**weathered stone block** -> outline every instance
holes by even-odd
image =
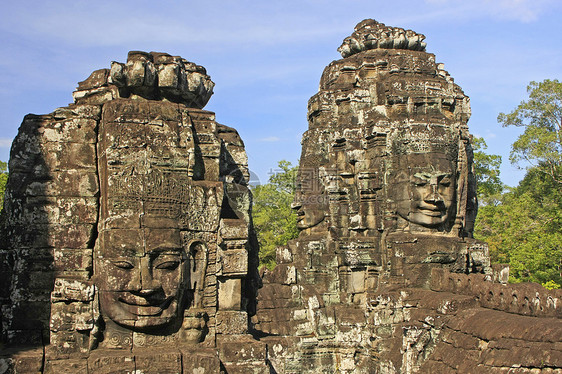
[[[48,181],[38,181],[32,182],[26,187],[25,194],[28,196],[63,196],[72,197],[77,196],[92,197],[97,195],[99,190],[96,173],[90,172],[81,172],[74,170],[66,170],[68,171],[52,172]]]
[[[220,268],[217,273],[217,275],[228,276],[234,276],[238,275],[241,276],[247,274],[248,268],[248,250],[243,249],[233,250],[219,250],[219,260]]]
[[[43,128],[42,133],[42,138],[46,142],[65,142],[96,143],[95,130],[97,127],[97,120],[90,118],[83,118],[84,115],[95,117],[99,117],[99,109],[92,106],[78,106],[71,109],[76,113],[76,117],[62,118],[57,121],[57,116],[60,112],[54,112],[55,121],[44,122],[40,123]]]
[[[89,335],[89,331],[84,331],[66,330],[65,328],[71,326],[70,322],[69,324],[60,326],[62,330],[58,331],[51,331],[50,336],[50,344],[51,342],[50,350],[53,355],[58,357],[61,356],[67,356],[74,354],[82,353],[83,354],[88,352],[90,339]]]
[[[115,99],[119,97],[119,93],[117,88],[112,86],[107,87],[103,87],[95,88],[87,90],[76,91],[72,93],[73,98],[75,103],[94,105],[102,105],[111,100]]]
[[[218,341],[219,351],[219,356],[222,362],[235,363],[244,363],[245,361],[260,362],[264,362],[267,356],[266,347],[264,343],[254,340],[248,335],[242,335],[238,336],[234,336]]]
[[[285,285],[289,285],[293,284],[297,282],[297,272],[295,266],[286,264],[278,264],[271,274],[267,274],[271,282]]]
[[[87,363],[87,359],[59,359],[59,360],[47,358],[45,362],[45,368],[43,373],[48,374],[89,374]]]
[[[508,264],[493,264],[492,267],[492,273],[493,281],[499,283],[503,284],[507,284],[509,279],[509,271],[510,269]]]
[[[131,125],[135,123],[149,123],[152,119],[156,119],[151,113],[158,112],[160,116],[158,119],[165,121],[171,121],[182,122],[182,117],[181,110],[179,106],[173,103],[139,100],[117,99],[105,104],[103,108],[102,118],[104,123],[118,123]]]
[[[221,219],[220,225],[219,232],[222,237],[226,239],[243,239],[247,240],[248,236],[248,227],[243,220],[237,219]]]
[[[276,248],[276,263],[279,264],[287,264],[292,262],[293,260],[293,255],[289,247],[283,246],[284,247],[280,247]]]
[[[93,301],[95,289],[91,282],[84,282],[76,280],[57,278],[54,283],[54,288],[51,296],[51,300],[53,303],[62,302],[78,301],[83,302],[89,302]]]
[[[12,281],[12,277],[13,269],[15,262],[14,253],[11,251],[7,251],[0,249],[0,301],[10,296],[10,286]]]
[[[43,348],[28,348],[26,349],[10,349],[3,351],[0,357],[0,373],[14,374],[21,373],[40,373],[42,369],[43,353]]]
[[[29,347],[36,346],[42,346],[44,340],[48,333],[48,327],[45,327],[41,320],[34,321],[34,322],[27,325],[31,325],[32,329],[12,329],[10,324],[18,324],[14,321],[8,321],[8,328],[4,330],[6,335],[6,338],[8,346],[19,347],[24,346]],[[18,313],[17,308],[14,312]]]
[[[128,372],[135,372],[135,367],[134,356],[132,352],[123,350],[96,350],[91,353],[88,359],[88,370],[93,373],[108,374]]]
[[[195,351],[189,348],[187,349],[182,349],[182,357],[183,373],[186,374],[206,373],[213,374],[211,373],[220,374],[220,362],[218,356],[218,352],[214,349],[199,349]]]
[[[94,320],[95,320],[92,303],[74,302],[54,302],[51,307],[51,311],[50,330],[54,332],[67,331],[88,331],[94,329]],[[51,343],[55,346],[59,344]]]
[[[216,315],[216,324],[215,326],[217,334],[230,335],[235,335],[246,334],[248,331],[248,316],[247,312],[243,311],[219,311]]]
[[[91,170],[95,171],[95,160],[96,154],[95,145],[86,143],[47,143],[45,149],[45,162],[53,170]]]
[[[13,317],[8,326],[14,330],[29,330],[29,336],[33,341],[41,335],[32,330],[48,330],[50,314],[50,305],[42,301],[23,301],[13,306]]]
[[[199,110],[192,108],[183,111],[182,113],[185,117],[190,118],[196,130],[197,134],[214,134],[217,130],[217,124],[215,121],[215,113],[203,110]]]
[[[110,71],[109,69],[99,69],[91,73],[89,77],[85,80],[78,83],[78,90],[86,90],[103,86],[108,84],[108,80]]]
[[[182,373],[182,356],[180,352],[172,349],[158,348],[148,350],[144,349],[140,350],[134,350],[135,370],[146,374],[175,373]]]
[[[212,157],[204,157],[203,160],[204,164],[205,176],[210,180],[217,180],[219,179],[220,171],[220,163],[218,158]]]
[[[102,108],[98,105],[91,105],[71,104],[66,107],[57,108],[53,113],[54,118],[57,120],[72,118],[92,119],[98,122],[101,117],[101,110]]]
[[[92,271],[93,263],[93,249],[61,249],[55,248],[53,251],[53,268],[58,275],[62,276],[82,278],[83,276],[88,274]]]
[[[222,310],[240,310],[241,306],[241,279],[235,278],[229,278],[219,280],[218,301],[219,309]]]
[[[77,224],[61,225],[53,224],[51,225],[37,225],[25,228],[19,228],[23,231],[19,232],[17,237],[13,238],[13,246],[23,248],[37,248],[54,247],[58,248],[79,249],[87,248],[92,236],[95,225],[89,224]]]

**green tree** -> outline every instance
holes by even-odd
[[[252,189],[253,195],[253,220],[257,235],[260,248],[259,252],[260,258],[260,266],[264,265],[271,269],[275,266],[276,252],[276,248],[280,246],[286,245],[289,240],[294,239],[298,235],[296,215],[291,206],[294,197],[295,179],[297,167],[292,167],[290,162],[283,160],[278,163],[279,170],[270,177],[267,184],[257,186]]]
[[[559,288],[562,283],[561,271],[562,253],[562,195],[557,187],[557,182],[538,168],[531,168],[518,186],[503,194],[500,201],[497,205],[487,205],[480,208],[475,227],[475,237],[489,243],[492,262],[497,263],[508,263],[510,267],[510,281],[515,282],[531,281],[548,285],[552,288]]]
[[[504,126],[516,126],[525,128],[523,133],[518,138],[512,146],[510,157],[511,162],[518,165],[523,161],[551,177],[558,184],[558,188],[562,188],[562,84],[557,80],[547,80],[540,82],[531,81],[527,88],[529,99],[520,103],[513,111],[507,114],[500,113],[497,120]]]
[[[497,204],[505,187],[500,178],[500,169],[502,158],[498,155],[490,155],[485,152],[487,145],[484,139],[480,137],[474,137],[472,141],[474,152],[474,172],[477,183],[477,195],[479,204],[482,205]]]
[[[3,205],[4,201],[5,190],[8,177],[7,167],[7,163],[2,161],[0,161],[0,213],[3,209]]]
[[[475,237],[488,242],[492,261],[510,263],[510,280],[514,282],[531,281],[541,283],[549,288],[560,288],[562,284],[562,93],[562,84],[556,80],[545,80],[541,82],[531,82],[527,88],[529,99],[520,103],[513,111],[507,114],[500,113],[497,120],[505,126],[517,126],[524,127],[524,131],[513,144],[509,160],[518,166],[524,163],[528,171],[518,186],[500,196],[496,204],[486,205],[480,208],[475,227]]]

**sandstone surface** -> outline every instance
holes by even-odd
[[[1,307],[2,339],[6,346],[0,361],[0,372],[88,373],[131,372],[219,372],[223,365],[266,367],[263,361],[256,365],[253,353],[242,359],[226,348],[234,341],[250,341],[256,351],[266,349],[248,335],[248,319],[255,311],[255,296],[260,279],[257,272],[257,242],[250,218],[251,196],[248,186],[249,175],[244,145],[236,130],[216,122],[214,113],[202,109],[209,99],[214,85],[204,68],[181,58],[163,53],[131,51],[126,63],[113,62],[110,69],[95,70],[73,93],[75,103],[46,115],[26,115],[12,148],[0,253],[2,264]]]
[[[294,207],[298,216],[299,237],[277,251],[277,268],[258,276],[258,245],[252,224],[248,166],[244,145],[235,129],[216,123],[215,114],[203,109],[215,86],[203,67],[166,53],[131,51],[126,63],[113,62],[110,68],[95,71],[74,91],[74,103],[46,115],[26,115],[12,147],[4,211],[0,224],[0,373],[562,373],[561,290],[548,291],[536,284],[507,285],[508,267],[490,264],[487,244],[471,238],[477,209],[471,138],[467,125],[470,115],[470,100],[430,52],[422,34],[364,19],[339,48],[343,58],[329,64],[322,75],[319,92],[308,101],[308,129],[303,136]]]
[[[477,207],[471,139],[467,125],[471,113],[469,99],[433,55],[425,51],[424,36],[413,31],[384,25],[373,20],[363,20],[339,48],[343,58],[329,64],[322,74],[319,91],[308,102],[308,129],[303,136],[294,206],[298,215],[299,237],[278,250],[278,266],[263,276],[263,285],[258,294],[258,310],[252,320],[270,349],[270,360],[277,373],[455,373],[560,372],[562,328],[560,306],[560,290],[548,291],[536,284],[505,285],[506,267],[490,266],[487,244],[471,238]]]

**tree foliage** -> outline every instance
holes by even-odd
[[[562,259],[562,196],[554,180],[537,168],[529,169],[527,174],[517,187],[502,195],[500,204],[483,206],[479,210],[475,228],[475,237],[488,242],[492,261],[496,263],[508,263],[510,267],[510,281],[515,282],[530,281],[549,285],[558,289],[562,283],[561,271]]]
[[[524,131],[513,144],[510,156],[511,163],[518,164],[527,163],[527,174],[518,186],[505,193],[493,204],[484,205],[479,211],[475,227],[475,237],[488,242],[493,262],[510,263],[510,281],[515,282],[529,281],[541,283],[548,288],[560,288],[562,284],[562,112],[562,84],[555,80],[545,80],[541,82],[531,82],[528,87],[529,99],[520,103],[513,111],[507,114],[500,113],[497,120],[505,126],[517,126],[524,127]]]
[[[474,152],[474,172],[477,183],[477,196],[480,205],[496,204],[502,193],[505,187],[500,178],[500,169],[502,158],[498,155],[490,155],[485,152],[487,145],[483,138],[478,137],[474,137],[472,141]]]
[[[511,162],[515,164],[525,162],[548,175],[562,187],[562,84],[557,80],[547,80],[540,82],[530,82],[527,88],[529,99],[520,103],[513,111],[507,114],[500,113],[497,120],[505,126],[516,126],[525,128],[523,133],[518,138],[512,146],[510,157]]]
[[[0,212],[3,210],[3,206],[5,191],[7,180],[8,179],[7,164],[6,162],[0,161]]]
[[[270,268],[275,267],[276,248],[280,246],[286,245],[289,240],[294,239],[298,235],[296,215],[290,207],[294,197],[294,184],[297,168],[292,166],[290,162],[282,160],[278,164],[278,171],[271,176],[267,184],[257,186],[252,189],[253,195],[253,220],[256,230],[260,247],[259,253],[260,257],[260,266],[264,265]]]

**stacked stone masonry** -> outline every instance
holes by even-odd
[[[96,70],[73,94],[75,103],[44,116],[27,115],[13,144],[2,232],[2,340],[5,345],[0,364],[0,372],[90,373],[117,372],[219,372],[223,366],[265,368],[264,359],[257,366],[253,351],[244,359],[233,355],[232,342],[246,342],[259,355],[266,348],[248,335],[248,316],[255,313],[255,297],[259,281],[256,237],[250,219],[251,195],[248,188],[249,172],[243,143],[235,130],[216,122],[214,113],[202,109],[212,94],[213,83],[202,67],[177,57],[161,53],[130,52],[126,64],[113,62],[111,69]]]
[[[471,237],[477,210],[475,178],[472,173],[472,147],[467,125],[470,114],[469,99],[431,53],[427,53],[423,34],[364,19],[338,49],[344,58],[328,64],[321,78],[319,92],[308,101],[308,129],[303,136],[294,207],[298,217],[299,237],[277,251],[277,268],[257,275],[258,247],[252,223],[248,165],[243,143],[235,130],[216,122],[214,113],[203,110],[215,86],[203,67],[166,53],[130,52],[126,63],[113,62],[110,68],[96,71],[78,85],[73,104],[45,116],[26,115],[14,142],[9,165],[10,171],[0,233],[0,374],[14,373],[562,373],[561,290],[548,291],[536,284],[507,285],[508,268],[490,264],[487,245]]]
[[[258,294],[258,310],[252,321],[268,345],[271,363],[277,373],[453,373],[562,372],[562,325],[560,319],[560,291],[546,291],[539,285],[505,285],[507,268],[490,265],[487,245],[471,238],[477,209],[475,178],[472,173],[472,148],[467,123],[471,113],[469,99],[432,54],[425,52],[424,36],[409,30],[386,26],[370,19],[360,23],[339,49],[344,58],[328,65],[321,76],[319,92],[308,101],[309,127],[303,137],[294,207],[297,211],[300,236],[277,252],[277,268],[263,275],[263,285]]]

